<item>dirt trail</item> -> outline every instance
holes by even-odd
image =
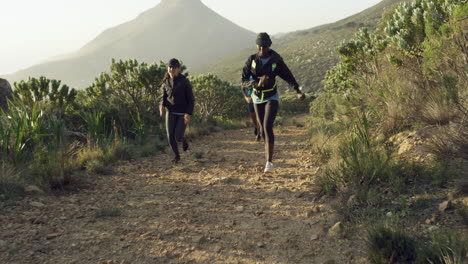
[[[276,129],[275,175],[263,175],[264,156],[262,143],[255,142],[251,129],[217,132],[192,142],[190,150],[182,155],[182,163],[175,166],[170,164],[170,156],[166,154],[124,163],[114,168],[112,175],[96,176],[92,180],[93,185],[78,192],[51,196],[29,197],[12,206],[0,208],[0,243],[0,263],[325,263],[366,263],[362,241],[332,237],[326,234],[331,226],[336,223],[337,217],[324,199],[319,199],[317,187],[313,185],[315,173],[319,168],[312,163],[307,150],[308,135],[306,127],[284,125]],[[96,212],[107,208],[117,208],[121,216],[105,217],[96,217]]]

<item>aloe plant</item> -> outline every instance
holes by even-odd
[[[105,117],[103,111],[99,109],[95,109],[90,112],[83,112],[81,115],[86,124],[88,129],[88,132],[87,136],[90,143],[94,144],[100,142],[105,138],[107,134],[107,130]]]
[[[2,156],[10,160],[13,164],[17,164],[21,157],[27,154],[26,151],[27,148],[33,149],[34,147],[45,134],[44,112],[42,110],[40,104],[33,104],[31,108],[18,101],[13,101],[9,103],[9,112],[7,113],[2,111],[0,115],[0,144],[2,151]]]

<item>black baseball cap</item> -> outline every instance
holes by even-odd
[[[265,32],[261,32],[263,33],[259,33],[256,40],[256,44],[260,46],[266,47],[270,47],[272,43],[270,36]]]
[[[176,68],[180,68],[180,64],[179,60],[175,59],[177,58],[174,58],[170,59],[168,63],[168,67]]]

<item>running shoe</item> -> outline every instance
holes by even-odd
[[[267,173],[269,172],[272,173],[274,172],[274,166],[272,162],[267,161],[265,167],[264,172]]]
[[[183,151],[187,151],[189,149],[189,145],[187,141],[185,139],[183,142]]]
[[[180,160],[180,156],[175,156],[172,160],[171,162],[174,164],[177,164]]]

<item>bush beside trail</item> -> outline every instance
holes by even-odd
[[[468,88],[467,68],[468,56],[466,45],[468,5],[465,1],[438,1],[418,0],[410,3],[403,3],[385,13],[380,26],[373,32],[363,27],[353,39],[342,43],[337,49],[342,59],[335,67],[328,71],[323,83],[325,88],[311,105],[311,136],[312,150],[318,161],[326,164],[319,177],[323,192],[333,196],[340,201],[335,207],[348,226],[367,225],[377,222],[391,222],[398,226],[407,226],[417,236],[421,228],[413,222],[428,224],[451,221],[435,218],[426,219],[424,215],[429,211],[446,220],[445,212],[435,206],[429,210],[431,204],[442,203],[448,197],[447,204],[456,204],[451,209],[463,215],[466,205],[449,193],[458,193],[458,197],[466,197],[467,191],[459,191],[468,163],[466,148],[468,144],[467,102]],[[428,244],[430,237],[426,234],[417,241],[400,231],[375,228],[369,235],[369,259],[373,263],[436,263],[462,263],[466,255],[467,246],[465,237],[455,248],[448,245],[433,256],[424,255],[418,243]],[[462,234],[466,234],[466,226],[454,223],[446,226],[445,232],[455,229]],[[461,216],[456,221],[463,222]]]
[[[63,84],[58,80],[52,80],[43,76],[14,83],[13,96],[9,103],[9,110],[2,111],[0,117],[0,144],[2,169],[0,173],[0,191],[5,199],[24,194],[24,185],[33,184],[45,189],[65,186],[79,179],[79,175],[86,171],[98,173],[106,171],[106,167],[117,161],[149,156],[164,149],[166,144],[164,121],[159,115],[157,104],[160,94],[159,88],[167,68],[164,63],[156,64],[139,63],[135,60],[119,61],[113,60],[109,72],[103,72],[87,89],[78,91]],[[188,130],[188,137],[196,137],[217,129],[239,127],[244,112],[238,110],[244,107],[239,87],[223,81],[213,75],[191,77],[195,93],[197,111]],[[182,66],[183,74],[188,75],[185,71],[186,67]]]

